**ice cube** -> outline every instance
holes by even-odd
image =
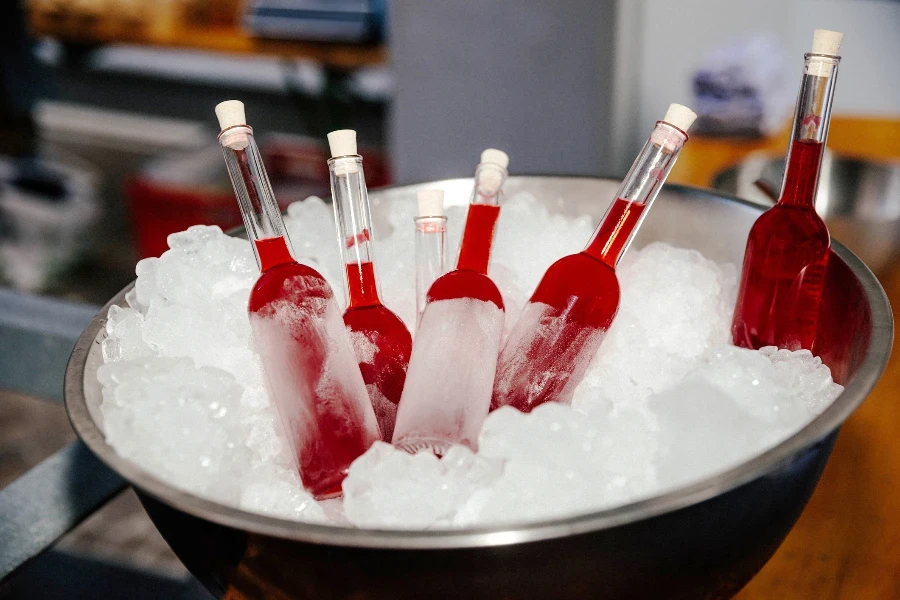
[[[842,387],[832,382],[828,368],[806,350],[793,352],[770,347],[758,352],[726,345],[709,350],[680,385],[651,398],[651,405],[661,424],[660,480],[665,486],[681,483],[723,470],[764,451],[803,426],[842,391]]]
[[[324,511],[313,498],[305,491],[295,469],[269,469],[263,468],[249,477],[243,488],[239,504],[242,509],[283,518],[300,521],[322,523],[327,521]]]
[[[99,367],[98,377],[103,387],[101,410],[107,442],[122,456],[132,460],[151,473],[181,488],[228,502],[235,502],[240,494],[239,485],[243,474],[249,466],[251,457],[247,448],[236,440],[241,440],[240,405],[241,387],[229,373],[210,367],[197,368],[189,358],[144,358],[110,363]]]
[[[143,334],[144,319],[142,314],[133,308],[124,308],[114,305],[109,308],[105,329],[107,335],[101,344],[104,362],[115,362],[153,356],[154,350],[144,341]]]
[[[354,462],[343,484],[345,514],[350,522],[361,527],[413,529],[424,529],[449,526],[455,512],[476,490],[489,484],[499,476],[501,461],[479,457],[463,446],[452,446],[440,460],[429,451],[411,455],[379,441],[369,451]]]

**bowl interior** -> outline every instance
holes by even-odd
[[[727,471],[656,497],[589,514],[523,525],[452,531],[378,531],[306,524],[245,512],[177,490],[117,455],[104,439],[99,408],[103,396],[95,374],[102,361],[100,346],[107,307],[94,320],[76,345],[66,373],[66,401],[72,423],[81,438],[102,460],[143,491],[180,510],[211,521],[249,531],[317,543],[372,547],[417,548],[444,548],[504,544],[555,537],[604,528],[643,519],[705,500],[767,473],[833,431],[866,396],[881,374],[889,354],[893,330],[889,304],[870,270],[839,244],[835,244],[826,285],[828,301],[823,309],[821,337],[823,341],[821,354],[846,391],[827,409],[797,434],[761,455]],[[693,188],[667,186],[648,215],[635,243],[638,247],[657,240],[696,249],[713,260],[741,264],[747,232],[761,209],[752,204]],[[509,197],[521,191],[531,193],[552,212],[574,216],[586,214],[598,221],[614,197],[619,182],[608,179],[561,177],[511,177],[506,187]],[[376,227],[383,224],[387,208],[394,202],[414,202],[416,192],[425,186],[445,189],[449,205],[467,203],[472,179],[458,179],[372,191],[371,198]],[[129,286],[109,302],[124,305],[124,296]]]

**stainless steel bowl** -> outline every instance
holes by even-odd
[[[815,208],[826,221],[833,237],[845,244],[877,274],[890,266],[900,255],[900,164],[870,162],[834,154],[826,150],[823,160]],[[762,191],[754,182],[762,179],[772,190],[778,190],[783,177],[785,160],[765,153],[752,153],[739,164],[723,171],[714,178],[713,187],[767,207],[772,205],[771,194]]]
[[[96,378],[106,310],[96,317],[77,343],[67,369],[65,391],[70,418],[81,439],[108,465],[135,485],[152,519],[180,558],[216,597],[239,598],[391,599],[452,598],[729,598],[745,584],[771,556],[795,522],[813,490],[828,457],[839,426],[866,397],[882,373],[891,349],[893,326],[889,304],[875,277],[854,255],[835,242],[826,285],[826,301],[821,322],[822,355],[846,390],[832,405],[799,432],[763,454],[729,470],[654,498],[588,514],[521,525],[453,531],[408,532],[365,530],[298,523],[237,510],[178,490],[117,455],[104,440],[100,415],[101,390]],[[746,234],[761,209],[751,204],[698,189],[670,186],[663,191],[639,236],[638,246],[657,239],[700,250],[713,259],[740,262]],[[556,212],[599,218],[614,197],[618,182],[606,179],[559,177],[512,177],[507,191],[529,191]],[[382,219],[391,202],[412,202],[421,184],[375,191],[371,194],[375,216]],[[444,188],[452,202],[465,203],[472,183],[468,178],[426,184]],[[124,304],[124,290],[109,303]]]

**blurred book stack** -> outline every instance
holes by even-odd
[[[255,0],[249,4],[245,19],[246,27],[257,37],[333,42],[351,42],[370,43],[379,41],[383,38],[384,4],[383,0]]]

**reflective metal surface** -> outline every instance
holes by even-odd
[[[816,202],[817,211],[825,219],[833,237],[845,244],[876,272],[881,271],[900,256],[900,164],[870,162],[837,155],[825,151]],[[776,190],[780,190],[785,162],[783,157],[775,158],[763,153],[753,153],[739,164],[720,173],[714,178],[713,187],[765,206],[772,205],[772,199],[754,184],[761,179]]]
[[[854,256],[835,242],[826,283],[826,300],[820,325],[821,353],[845,391],[831,406],[798,433],[763,454],[729,470],[657,497],[589,514],[522,525],[454,531],[407,532],[363,530],[298,523],[241,511],[179,491],[120,457],[104,442],[98,408],[102,395],[96,378],[106,310],[102,311],[80,339],[70,361],[66,378],[66,401],[74,427],[86,444],[104,461],[138,488],[155,523],[188,567],[215,594],[232,598],[661,598],[730,598],[770,557],[794,523],[813,490],[830,451],[838,427],[866,396],[879,378],[889,356],[893,330],[890,306],[874,275]],[[747,232],[761,209],[739,200],[689,188],[666,187],[637,238],[637,247],[657,239],[700,250],[716,260],[740,263]],[[557,177],[511,177],[508,192],[528,191],[555,212],[572,215],[589,214],[598,220],[614,197],[618,182],[604,179]],[[371,192],[376,228],[386,229],[385,209],[393,202],[412,202],[421,184]],[[444,188],[450,205],[466,203],[472,180],[460,179],[426,184]],[[110,302],[124,304],[124,290]]]

